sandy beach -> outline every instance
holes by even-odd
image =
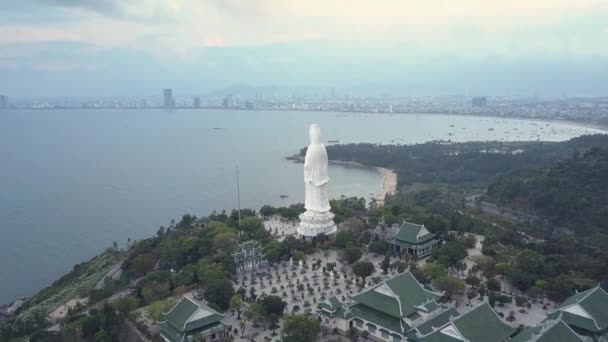
[[[383,205],[385,199],[387,195],[395,193],[397,188],[397,174],[393,170],[381,167],[373,167],[377,171],[383,175],[383,180],[380,192],[376,193],[371,197],[375,200],[377,205]],[[357,162],[352,161],[348,161],[330,160],[329,162],[334,164],[338,164],[357,167],[372,167]]]
[[[392,194],[396,191],[397,185],[397,174],[392,170],[380,167],[376,167],[376,170],[383,175],[383,180],[382,187],[381,191],[373,196],[373,197],[378,205],[383,205],[385,199],[387,195]]]

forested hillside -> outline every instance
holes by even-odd
[[[434,142],[412,145],[385,145],[363,144],[332,145],[327,147],[330,160],[352,161],[372,166],[380,166],[394,169],[398,173],[400,185],[409,184],[417,182],[441,182],[450,183],[473,182],[487,182],[493,180],[496,176],[524,168],[549,166],[557,161],[566,159],[576,153],[583,153],[593,147],[608,148],[608,135],[583,136],[564,142],[470,142],[462,143]],[[304,156],[306,149],[302,149],[299,155]]]
[[[504,175],[488,186],[486,197],[492,201],[501,204],[521,208],[535,213],[549,220],[556,227],[564,227],[581,234],[586,234],[596,231],[608,232],[608,149],[594,148],[582,154],[576,154],[569,159],[557,163],[549,167],[535,168],[527,168]]]

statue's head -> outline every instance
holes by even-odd
[[[309,132],[311,144],[320,144],[321,142],[321,132],[320,125],[318,124],[311,124],[309,130]]]

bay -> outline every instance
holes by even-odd
[[[285,205],[303,201],[302,166],[283,159],[308,144],[308,124],[321,123],[324,141],[388,143],[417,143],[440,139],[456,141],[487,140],[539,140],[561,141],[580,135],[602,132],[597,129],[562,123],[460,116],[359,114],[316,112],[181,110],[170,112],[158,109],[138,110],[25,110],[0,112],[0,303],[31,294],[49,284],[76,264],[97,254],[115,241],[124,246],[127,238],[140,239],[153,235],[160,226],[187,213],[206,216],[213,210],[231,209],[237,206],[235,177],[237,164],[240,170],[241,206],[257,209],[264,204]],[[362,196],[367,199],[381,188],[382,176],[372,169],[330,165],[330,196]],[[281,200],[282,193],[290,197]]]

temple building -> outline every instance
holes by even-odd
[[[407,254],[412,256],[417,259],[421,259],[431,255],[432,251],[438,246],[439,240],[435,239],[435,234],[431,233],[425,226],[407,222],[404,221],[395,235],[390,238],[389,242],[393,251],[398,254]]]
[[[350,303],[342,303],[335,295],[317,304],[317,313],[324,324],[344,335],[352,328],[365,333],[370,340],[384,342],[540,342],[599,342],[608,341],[608,294],[598,286],[583,292],[577,293],[548,315],[544,321],[531,327],[522,326],[518,328],[504,321],[486,301],[459,314],[453,303],[441,304],[444,294],[425,289],[410,272],[406,271],[391,277],[353,296]]]
[[[444,317],[438,317],[437,321],[429,321],[426,325],[426,330],[418,331],[413,334],[410,333],[410,340],[422,342],[507,342],[510,337],[516,333],[517,329],[505,323],[488,303],[485,302],[456,317],[450,316],[446,322]]]
[[[413,327],[420,325],[426,321],[443,313],[448,308],[441,306],[438,302],[444,294],[425,289],[408,270],[407,271],[387,279],[380,283],[353,296],[351,304],[341,306],[337,298],[332,298],[319,305],[319,312],[323,317],[326,324],[335,327],[344,332],[352,328],[362,331],[367,331],[370,338],[374,340],[396,342],[407,341],[406,334]]]
[[[160,334],[164,341],[170,342],[197,341],[203,338],[207,341],[217,341],[229,336],[231,328],[231,326],[222,322],[224,316],[206,305],[195,301],[187,297],[183,297],[173,308],[166,313],[163,313],[163,321],[159,322]]]
[[[589,337],[594,341],[608,341],[608,294],[599,285],[583,292],[578,292],[569,298],[561,305],[547,315],[555,320],[558,316],[578,334]]]
[[[261,266],[266,264],[265,254],[263,248],[255,241],[251,240],[239,244],[236,250],[232,255],[234,259],[235,264],[237,273],[248,271],[256,270]]]
[[[587,342],[584,338],[579,335],[563,321],[560,316],[560,318],[554,320],[548,319],[533,327],[527,327],[510,340],[510,342]]]

